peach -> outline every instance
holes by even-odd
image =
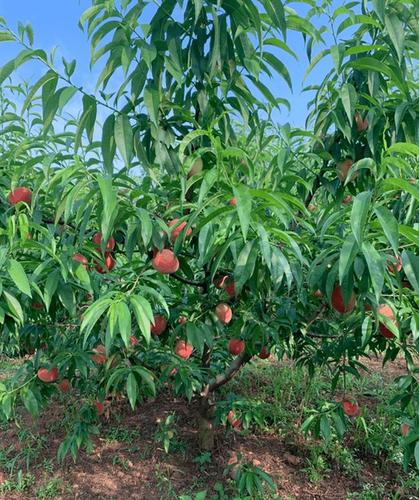
[[[175,353],[179,356],[184,359],[188,359],[192,354],[193,350],[193,346],[187,342],[183,340],[178,340],[176,344],[175,351]]]
[[[102,243],[102,233],[100,232],[96,232],[98,233],[95,233],[92,239],[93,243],[98,247],[101,247]],[[108,240],[106,245],[106,249],[107,251],[111,251],[114,249],[115,245],[115,239],[111,236]]]
[[[172,250],[166,249],[157,252],[156,253],[152,260],[152,265],[155,270],[161,273],[166,274],[171,274],[176,272],[179,268],[179,262]]]
[[[245,343],[243,340],[239,339],[231,339],[228,344],[228,348],[230,353],[235,356],[240,354],[244,351],[245,347]]]
[[[338,312],[342,314],[348,312],[352,312],[356,304],[356,297],[354,293],[352,293],[350,298],[348,304],[345,304],[344,301],[341,286],[336,285],[332,293],[331,299],[332,307]]]
[[[31,190],[25,187],[18,187],[14,189],[14,190],[10,192],[8,196],[8,200],[11,205],[15,205],[21,202],[25,203],[30,204],[32,199],[32,194]]]
[[[232,317],[232,311],[229,305],[224,303],[221,303],[216,306],[215,313],[217,317],[220,322],[226,325],[227,324],[231,321]]]
[[[187,223],[186,221],[183,221],[172,230],[170,237],[172,242],[175,242],[178,237],[185,227],[186,227]],[[175,218],[168,223],[168,226],[171,227],[177,224],[179,220],[178,218]],[[186,237],[190,236],[192,234],[192,230],[190,227],[186,232]]]
[[[55,382],[58,378],[58,370],[56,367],[52,367],[49,371],[47,368],[42,368],[38,369],[37,373],[37,377],[42,381],[45,383],[50,383]]]
[[[158,336],[162,334],[166,329],[167,325],[167,321],[165,317],[162,315],[154,315],[154,320],[152,324],[151,325],[151,333]]]

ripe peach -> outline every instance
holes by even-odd
[[[228,295],[232,298],[235,297],[236,293],[234,281],[231,281],[225,286],[225,290]]]
[[[172,242],[175,242],[178,237],[185,227],[186,227],[187,223],[188,222],[184,221],[183,222],[173,229],[170,236]],[[179,219],[175,218],[168,223],[168,226],[171,227],[178,223]],[[186,232],[186,237],[190,236],[192,234],[192,230],[190,227]]]
[[[402,269],[402,261],[401,256],[397,256],[396,260],[391,261],[390,258],[387,262],[387,268],[390,273],[394,274],[396,272],[394,271],[400,272]]]
[[[318,289],[313,292],[312,293],[313,296],[318,298],[321,297],[323,296],[321,295],[323,295],[321,290],[319,289]]]
[[[96,354],[91,355],[91,358],[96,364],[101,365],[105,364],[107,359],[106,354],[106,347],[101,344],[92,350]]]
[[[112,271],[115,267],[116,266],[116,262],[110,254],[111,253],[106,253],[104,261],[105,267],[104,267],[97,261],[95,261],[95,267],[96,271],[102,274],[108,271]]]
[[[316,210],[316,206],[314,204],[310,204],[308,205],[308,209],[310,212],[314,212]]]
[[[100,232],[96,232],[98,233],[95,233],[92,239],[93,243],[98,247],[101,247],[102,243],[102,233]],[[111,236],[108,240],[106,245],[106,249],[107,251],[111,251],[114,249],[115,245],[115,239]]]
[[[58,385],[58,389],[63,393],[67,393],[69,392],[71,388],[71,384],[69,380],[67,379],[63,379]]]
[[[166,274],[171,274],[176,272],[179,268],[179,262],[172,250],[166,249],[162,249],[164,250],[158,251],[152,260],[152,265],[155,270],[161,273]]]
[[[342,314],[348,312],[352,312],[356,304],[356,298],[354,293],[352,293],[350,298],[348,304],[345,305],[343,297],[342,290],[340,285],[336,285],[333,290],[331,299],[332,307],[338,312]]]
[[[356,402],[347,400],[346,399],[342,401],[343,409],[345,414],[351,417],[359,415],[359,411],[360,411],[358,404]]]
[[[406,437],[409,433],[410,429],[410,425],[408,423],[404,423],[402,424],[401,425],[401,432],[404,437]]]
[[[31,308],[35,310],[39,311],[44,309],[44,304],[40,302],[34,302],[31,304]]]
[[[25,203],[30,204],[32,199],[32,194],[31,190],[25,187],[18,187],[14,189],[14,190],[10,192],[8,196],[8,200],[11,205],[15,205],[20,202],[24,202]]]
[[[175,353],[179,356],[184,359],[188,359],[192,354],[193,350],[193,346],[187,342],[183,340],[178,340],[176,344],[175,351]]]
[[[353,161],[349,159],[346,160],[338,164],[336,169],[338,178],[339,178],[341,182],[345,182],[346,179],[349,171],[353,164]],[[358,176],[358,172],[355,172],[352,176],[352,180],[353,180]]]
[[[215,313],[219,321],[224,324],[228,324],[231,321],[232,317],[232,311],[229,305],[224,303],[221,303],[216,306]]]
[[[259,358],[262,359],[268,359],[270,357],[270,353],[268,349],[264,346],[261,349],[260,353],[258,355]]]
[[[232,410],[231,410],[228,412],[227,419],[231,426],[235,428],[239,427],[241,423],[241,419],[240,418],[236,418],[235,412]]]
[[[228,278],[227,274],[222,276],[218,276],[213,279],[213,283],[214,285],[217,289],[221,289],[224,288],[225,283]]]
[[[234,197],[229,200],[229,204],[232,206],[237,206],[237,198]]]
[[[135,347],[136,346],[139,344],[139,340],[133,335],[131,335],[129,339],[130,341],[131,346]]]
[[[356,113],[355,111],[354,117],[356,125],[358,132],[360,132],[365,131],[368,127],[368,120],[367,118],[363,119],[361,114],[357,111]]]
[[[101,415],[104,413],[105,409],[105,407],[103,403],[99,401],[95,400],[97,401],[94,401],[94,405],[97,415]]]
[[[162,334],[166,329],[167,325],[167,321],[165,317],[162,315],[154,315],[154,320],[152,324],[151,325],[151,333],[158,336]]]
[[[185,324],[187,321],[187,317],[183,315],[180,315],[177,320],[178,324]]]
[[[239,339],[231,339],[228,344],[228,348],[230,353],[235,356],[240,354],[244,351],[245,347],[245,343],[243,340]]]
[[[88,261],[86,257],[83,254],[79,253],[75,253],[74,255],[73,253],[72,260],[81,263],[86,270],[88,269]]]
[[[42,368],[38,369],[37,373],[37,377],[42,381],[45,383],[50,383],[55,382],[58,378],[58,370],[56,367],[52,367],[49,371],[47,368]]]
[[[395,315],[392,309],[389,305],[385,304],[380,304],[377,309],[377,313],[378,313],[390,319],[393,324],[397,327],[398,327],[398,323],[396,319]],[[394,337],[394,335],[385,325],[385,324],[380,322],[379,325],[379,330],[382,336],[389,339]]]
[[[351,195],[347,195],[347,196],[343,198],[342,203],[342,204],[347,205],[351,203],[353,198]]]

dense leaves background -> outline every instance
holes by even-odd
[[[56,62],[54,56],[34,47],[31,27],[20,25],[16,34],[0,19],[0,42],[20,44],[22,52],[0,69],[1,95],[1,276],[0,318],[3,328],[0,344],[7,355],[31,354],[15,378],[0,386],[1,412],[10,419],[20,401],[35,416],[57,388],[38,379],[38,368],[58,367],[59,380],[68,379],[81,395],[74,427],[59,450],[60,457],[89,443],[88,434],[96,432],[93,400],[104,402],[125,392],[132,407],[171,379],[176,393],[201,400],[203,421],[212,423],[216,390],[265,347],[279,356],[295,358],[311,371],[327,364],[335,387],[339,379],[360,374],[360,356],[383,351],[387,362],[404,355],[410,374],[399,378],[400,393],[394,402],[401,405],[411,430],[403,442],[406,468],[414,454],[419,462],[417,356],[419,331],[418,190],[416,185],[418,153],[417,84],[414,62],[417,57],[418,14],[414,2],[351,2],[331,12],[329,2],[306,1],[311,10],[302,18],[286,2],[234,0],[145,3],[107,0],[93,2],[79,22],[91,40],[91,65],[106,60],[92,96],[72,83],[77,61]],[[321,58],[331,56],[334,65],[315,90],[305,131],[275,124],[273,108],[288,104],[263,83],[262,74],[283,79],[292,88],[292,78],[281,59],[281,52],[294,53],[287,43],[287,30],[297,30],[304,38],[312,72]],[[333,402],[309,415],[302,429],[329,439],[332,427],[340,437],[348,424],[340,403]],[[156,251],[171,248],[181,264],[177,272],[164,276],[151,264]],[[15,70],[30,61],[46,68],[40,80],[30,85],[14,83]],[[19,185],[32,189],[31,202],[11,205],[7,195]],[[325,45],[323,28],[315,28],[312,17],[328,12],[333,45]],[[224,326],[213,313],[219,302],[229,302],[234,320]],[[340,284],[344,311],[354,292],[357,300],[349,314],[340,314],[332,298]],[[83,110],[74,121],[64,114],[67,105],[81,94]],[[179,338],[194,346],[191,358],[183,359],[175,353]],[[244,339],[245,350],[235,358],[226,348],[230,339]],[[151,328],[158,313],[168,319],[168,327],[157,337]],[[153,9],[151,23],[142,25],[143,9]],[[383,304],[390,306],[397,322],[381,314]],[[98,107],[106,109],[107,119],[98,124]],[[100,248],[91,239],[99,230],[102,236]],[[77,252],[86,257],[87,264],[73,258]],[[115,248],[105,248],[110,237],[115,238]],[[225,288],[213,284],[226,275]],[[384,325],[391,335],[382,335]]]

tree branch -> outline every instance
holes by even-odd
[[[183,283],[186,284],[193,286],[202,287],[205,285],[205,282],[199,282],[187,279],[177,274],[171,274],[170,276]]]
[[[231,380],[236,373],[240,370],[240,368],[250,360],[252,356],[248,352],[243,351],[231,364],[228,368],[225,373],[218,375],[213,379],[209,383],[208,388],[208,392],[212,392],[214,391]]]

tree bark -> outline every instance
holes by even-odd
[[[214,438],[215,434],[215,427],[214,418],[215,408],[214,404],[210,400],[208,394],[201,396],[200,406],[199,429],[198,433],[199,439],[199,444],[201,449],[205,451],[209,451],[213,450],[215,442]]]

